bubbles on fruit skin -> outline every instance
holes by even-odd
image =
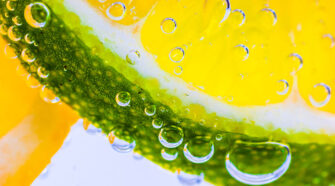
[[[177,28],[177,22],[172,18],[168,17],[168,18],[163,19],[161,23],[161,29],[164,34],[170,34],[174,33]]]
[[[231,7],[230,0],[225,0],[226,8],[225,14],[223,18],[220,23],[220,24],[224,22],[226,20],[227,20],[231,12]]]
[[[246,17],[246,16],[243,10],[239,9],[236,9],[231,12],[234,13],[236,12],[241,14],[242,16],[242,20],[240,24],[238,25],[241,26],[245,23]]]
[[[6,8],[10,11],[14,11],[16,9],[17,3],[17,2],[12,0],[8,0],[6,3]]]
[[[269,8],[265,8],[260,11],[262,11],[271,13],[273,17],[273,21],[272,25],[274,26],[277,22],[277,15],[275,11],[273,9]]]
[[[290,165],[291,161],[291,153],[290,148],[286,145],[280,143],[272,142],[264,142],[262,143],[253,143],[254,146],[261,145],[261,146],[272,145],[277,146],[283,149],[287,152],[286,158],[284,162],[279,168],[274,171],[270,173],[262,174],[253,174],[245,173],[241,171],[231,162],[231,157],[235,155],[231,152],[229,152],[226,156],[226,161],[225,161],[227,172],[228,170],[229,174],[237,180],[245,184],[254,185],[261,185],[270,183],[277,180],[278,179],[287,171]]]
[[[331,89],[327,84],[323,83],[319,83],[313,86],[313,88],[316,88],[320,87],[324,88],[324,89],[326,93],[327,94],[325,99],[322,101],[316,101],[312,95],[309,95],[309,99],[312,105],[316,107],[322,107],[326,105],[330,100],[331,96]]]
[[[183,71],[183,68],[180,66],[176,66],[174,69],[175,76],[176,75],[181,75]]]
[[[159,119],[153,119],[152,122],[152,126],[156,129],[160,129],[163,125],[164,121],[163,123],[163,120]]]
[[[125,15],[126,11],[126,7],[124,3],[120,2],[115,2],[113,3],[108,7],[106,11],[106,15],[111,19],[117,21],[122,20]]]
[[[3,24],[1,24],[0,27],[0,33],[3,35],[7,35],[8,29],[7,25]]]
[[[280,91],[277,91],[277,94],[282,95],[284,95],[288,93],[289,89],[289,84],[286,80],[282,79],[284,80],[280,80],[277,82],[284,85],[284,89]]]
[[[60,100],[52,91],[47,88],[45,87],[47,86],[43,86],[41,90],[41,94],[40,92],[41,97],[45,102],[50,103],[58,103]]]
[[[38,88],[42,85],[37,81],[39,80],[36,80],[30,73],[27,77],[27,85],[31,88]]]
[[[299,60],[299,66],[297,70],[298,72],[303,66],[303,59],[299,54],[295,53],[291,53],[289,56],[289,57],[296,58]]]
[[[243,59],[243,61],[247,60],[249,57],[249,49],[246,45],[242,44],[238,44],[240,45],[236,45],[235,47],[240,47],[245,51],[245,55]]]
[[[129,64],[133,65],[137,63],[139,60],[141,55],[140,55],[139,51],[135,50],[131,50],[126,56],[126,60]]]
[[[176,47],[172,49],[169,54],[169,57],[171,61],[177,63],[181,62],[184,58],[185,56],[185,52],[183,48],[179,47]]]
[[[25,42],[28,44],[33,44],[34,42],[33,36],[31,34],[27,33],[24,37]]]
[[[18,55],[16,51],[14,50],[16,49],[11,46],[13,45],[9,43],[5,46],[4,50],[5,56],[9,58],[10,59],[14,59],[18,58]]]
[[[50,74],[46,72],[45,68],[44,68],[40,66],[39,68],[38,66],[37,73],[39,77],[44,79],[48,77],[49,75]]]
[[[18,26],[22,25],[22,21],[20,17],[18,16],[16,16],[12,18],[12,20],[14,23],[14,24]]]
[[[223,135],[221,134],[217,134],[215,137],[215,138],[217,141],[221,141],[223,139]]]
[[[19,41],[20,39],[21,41],[21,32],[19,28],[20,27],[14,26],[12,26],[8,28],[8,38],[15,42]]]
[[[144,111],[147,116],[151,116],[155,115],[156,111],[156,105],[152,105],[145,107]]]
[[[183,185],[188,186],[197,185],[195,184],[200,184],[204,179],[204,173],[200,173],[200,175],[195,175],[186,173],[182,171],[178,171],[177,177],[179,182]]]
[[[115,136],[114,131],[113,131],[109,133],[108,138],[111,145],[114,150],[121,153],[127,153],[131,152],[135,148],[136,144],[135,140],[132,139],[132,142],[128,142],[120,139]]]
[[[50,18],[50,11],[46,5],[40,2],[35,2],[26,6],[24,12],[24,17],[26,21],[31,27],[36,28],[41,28],[45,27]]]
[[[164,147],[169,148],[175,148],[181,145],[183,141],[184,134],[182,129],[180,127],[174,126],[166,126],[161,129],[158,137],[159,141]]]
[[[33,53],[30,49],[26,48],[22,50],[21,55],[21,59],[26,62],[29,63],[30,63],[34,62],[36,58],[35,57]]]
[[[161,153],[162,158],[168,161],[174,161],[176,158],[177,160],[178,154],[177,150],[174,154],[171,154],[165,151],[167,150],[163,149],[162,148]]]
[[[186,158],[187,159],[192,162],[198,164],[204,163],[210,160],[214,154],[214,143],[209,139],[211,138],[203,137],[200,136],[193,139],[189,142],[185,144],[183,151]]]
[[[118,93],[117,94],[115,98],[116,102],[119,106],[120,106],[124,107],[129,106],[131,100],[131,96],[129,92],[123,91]]]

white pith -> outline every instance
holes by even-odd
[[[93,29],[93,34],[102,41],[104,45],[124,59],[130,50],[136,50],[140,52],[141,56],[141,62],[132,66],[144,77],[156,78],[159,81],[161,88],[169,90],[169,93],[180,98],[184,105],[188,105],[193,103],[197,103],[205,107],[209,113],[214,112],[219,116],[239,121],[245,120],[252,121],[256,124],[266,128],[269,124],[272,125],[274,130],[279,128],[286,132],[309,132],[332,135],[335,134],[335,115],[330,113],[319,111],[308,106],[304,100],[299,94],[297,87],[297,80],[294,85],[287,100],[281,103],[264,106],[233,106],[222,102],[211,96],[198,91],[191,90],[186,82],[160,69],[154,58],[150,53],[146,52],[141,42],[140,33],[133,34],[131,26],[125,27],[119,26],[114,28],[110,23],[110,21],[95,8],[90,6],[86,0],[64,0],[64,4],[68,10],[77,14],[81,19],[81,24],[87,25]],[[189,92],[193,92],[188,96],[184,95]]]

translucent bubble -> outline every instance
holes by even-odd
[[[22,21],[20,17],[18,16],[16,16],[12,18],[13,21],[15,25],[19,26],[22,25]]]
[[[115,132],[113,130],[109,135],[110,142],[113,149],[118,152],[123,153],[127,153],[132,152],[136,145],[136,143],[134,139],[129,140],[132,142],[128,142],[124,140],[122,140],[120,139],[115,136]],[[112,137],[112,141],[111,139]]]
[[[4,24],[1,24],[0,27],[0,33],[3,35],[7,35],[8,30],[8,26]]]
[[[174,126],[165,126],[167,127],[163,127],[160,132],[158,138],[160,142],[164,147],[169,148],[175,148],[181,145],[183,141],[184,134],[182,129],[180,127]]]
[[[181,62],[184,58],[185,56],[185,52],[183,48],[179,47],[176,47],[174,48],[170,51],[169,56],[170,60],[176,63],[177,63]]]
[[[285,80],[279,80],[278,82],[282,88],[281,89],[280,91],[277,91],[277,94],[282,95],[284,95],[288,93],[289,89],[289,85],[287,81]]]
[[[131,100],[131,96],[129,92],[121,91],[123,92],[120,92],[117,94],[115,99],[118,105],[123,107],[128,106],[129,106]]]
[[[34,43],[34,39],[32,35],[28,33],[24,36],[24,38],[26,43],[31,44],[33,44]]]
[[[207,137],[196,137],[189,142],[185,144],[183,152],[184,152],[184,156],[191,162],[199,164],[204,163],[211,159],[214,154],[214,143]]]
[[[152,126],[157,129],[160,129],[163,125],[164,121],[163,123],[163,120],[159,119],[153,119],[152,122]]]
[[[10,59],[14,59],[18,58],[18,53],[15,49],[14,47],[13,49],[13,45],[9,43],[9,44],[6,45],[4,49],[5,56]]]
[[[146,107],[145,107],[144,111],[147,116],[151,116],[155,115],[156,111],[156,106],[155,105],[151,105]]]
[[[200,173],[200,175],[195,175],[186,173],[182,171],[179,171],[177,176],[178,180],[181,184],[186,186],[190,186],[194,185],[199,184],[204,180],[204,173]]]
[[[35,2],[26,6],[24,12],[24,17],[26,21],[31,27],[36,28],[40,28],[45,27],[50,18],[50,11],[46,5],[40,2]]]
[[[254,185],[261,185],[270,183],[280,178],[288,169],[291,162],[291,155],[290,148],[286,145],[274,142],[265,142],[261,143],[254,143],[250,144],[244,148],[239,146],[236,153],[233,149],[233,151],[227,154],[226,159],[226,168],[230,175],[239,181],[245,184]],[[278,152],[285,156],[286,156],[285,160],[279,168],[274,171],[270,173],[260,174],[254,174],[246,173],[240,170],[233,164],[232,159],[236,159],[236,163],[247,161],[253,161],[252,155],[257,154],[257,150],[265,152],[267,151],[272,152]],[[243,157],[247,160],[239,161],[239,157]],[[277,150],[266,150],[270,147],[273,148],[277,148]],[[263,159],[270,156],[269,154],[268,156],[259,158],[259,159]],[[250,167],[252,165],[245,165],[246,167]],[[275,153],[274,156],[279,157]],[[254,166],[258,166],[257,162]],[[271,161],[271,165],[273,160],[268,160]],[[262,169],[261,167],[258,168]],[[251,150],[254,149],[254,151]]]
[[[245,23],[246,17],[246,16],[243,10],[239,9],[236,9],[231,12],[233,13],[240,13],[242,17],[242,20],[240,24],[238,25],[241,26]]]
[[[44,68],[40,66],[39,68],[38,66],[37,73],[39,77],[44,79],[48,77],[49,75],[50,74],[46,72],[45,68]]]
[[[29,63],[31,63],[35,61],[36,59],[33,53],[30,49],[26,48],[22,50],[21,55],[21,59],[26,62]]]
[[[322,107],[326,105],[330,100],[331,96],[331,88],[327,85],[324,83],[319,83],[313,86],[314,89],[319,89],[320,91],[320,88],[324,90],[323,91],[324,93],[320,95],[320,93],[316,93],[316,95],[309,95],[309,99],[312,105],[316,107]],[[317,98],[318,98],[318,101],[314,100]],[[325,98],[322,100],[320,100],[320,98]],[[323,95],[326,94],[325,96]]]
[[[113,3],[107,8],[106,13],[109,18],[116,21],[122,20],[125,15],[126,11],[126,6],[121,2],[115,2]]]
[[[242,48],[244,52],[244,54],[243,61],[247,60],[249,57],[249,49],[246,45],[242,44],[237,45],[234,47],[238,48]]]
[[[162,158],[168,161],[172,161],[176,159],[178,157],[178,153],[176,150],[175,153],[171,154],[166,151],[168,150],[163,149],[162,148],[161,153]]]
[[[217,134],[215,137],[215,138],[217,141],[221,141],[223,138],[222,134]]]
[[[272,17],[273,15],[273,21],[272,25],[275,25],[277,22],[277,16],[276,12],[272,9],[268,8],[265,8],[260,11],[264,12],[268,12],[271,13]]]
[[[87,127],[86,132],[88,133],[86,134],[94,135],[98,135],[102,134],[102,129],[101,128],[97,128],[97,127],[90,123]]]
[[[43,86],[41,90],[41,94],[40,92],[41,97],[45,102],[50,103],[58,103],[60,100],[52,91],[47,88],[45,87],[47,86]]]
[[[12,0],[8,0],[6,3],[6,8],[10,11],[14,11],[17,5],[17,2]]]
[[[161,23],[161,28],[162,32],[166,34],[170,34],[174,33],[177,27],[177,25],[176,21],[172,18],[165,18]]]
[[[11,26],[10,28],[9,26],[8,33],[8,38],[15,42],[21,40],[22,35],[20,30],[19,27],[15,26]]]
[[[127,53],[126,60],[129,64],[133,65],[137,63],[139,61],[140,57],[140,53],[136,50],[131,50],[128,54]]]
[[[220,23],[220,24],[224,22],[226,20],[227,20],[231,12],[231,7],[230,0],[225,0],[224,3],[225,6],[226,4],[226,9],[225,14]]]
[[[335,45],[335,38],[330,34],[326,34],[322,36],[325,38],[329,38],[331,42],[330,46],[332,49]]]
[[[288,56],[294,59],[297,59],[299,64],[299,65],[296,71],[293,71],[293,73],[294,73],[299,70],[303,67],[303,59],[299,54],[295,53],[292,53]]]
[[[176,66],[174,69],[174,74],[177,75],[181,75],[183,71],[183,68],[180,66]]]
[[[38,80],[34,78],[30,73],[27,77],[27,85],[31,88],[37,88],[41,86],[41,85]]]

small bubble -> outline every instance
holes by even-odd
[[[4,24],[1,24],[0,27],[0,33],[3,35],[7,35],[8,30],[8,26]]]
[[[121,91],[123,92],[119,92],[116,96],[115,99],[118,105],[124,107],[129,106],[131,100],[131,96],[129,92]]]
[[[239,48],[243,49],[244,53],[243,61],[247,60],[249,57],[249,49],[246,45],[242,44],[238,44],[240,45],[236,45],[235,48]]]
[[[183,131],[180,127],[174,126],[165,126],[167,127],[163,127],[160,132],[158,138],[160,142],[164,147],[169,148],[175,148],[181,145],[183,141],[183,137],[184,137]]]
[[[10,59],[14,59],[18,58],[18,53],[14,47],[13,49],[13,45],[9,43],[9,44],[6,45],[4,49],[5,56]]]
[[[181,75],[183,71],[183,68],[180,66],[176,66],[174,69],[175,76],[176,75]]]
[[[185,52],[183,48],[179,47],[176,47],[174,48],[170,51],[169,56],[170,60],[176,63],[177,63],[181,62],[184,58],[185,56]]]
[[[22,50],[21,56],[22,60],[28,63],[30,63],[34,62],[36,58],[35,57],[33,53],[30,49],[26,48]]]
[[[101,128],[97,128],[97,127],[90,123],[87,127],[86,131],[87,133],[88,134],[93,135],[97,135],[102,134],[102,129]]]
[[[114,140],[109,140],[113,149],[118,152],[123,153],[127,153],[131,152],[135,148],[136,144],[135,140],[131,138],[130,141],[132,142],[128,142],[124,140],[122,140],[120,139],[115,136],[115,132],[113,130],[108,136],[109,139],[113,138],[112,139]]]
[[[280,80],[277,82],[281,85],[279,86],[282,87],[280,91],[277,91],[277,94],[282,95],[284,95],[288,93],[289,89],[289,85],[287,81],[285,80]]]
[[[163,123],[163,120],[159,119],[153,119],[152,122],[152,126],[156,129],[160,129],[163,125],[164,121]]]
[[[11,26],[10,28],[9,26],[8,33],[8,38],[15,42],[21,40],[22,35],[20,30],[19,27],[15,26]]]
[[[215,138],[217,141],[221,141],[223,138],[222,134],[217,134]]]
[[[214,154],[214,143],[207,137],[201,137],[201,136],[193,139],[187,143],[185,144],[183,152],[184,152],[184,156],[191,162],[199,164],[204,163],[210,160]]]
[[[275,25],[277,22],[277,16],[276,12],[272,9],[268,8],[265,8],[260,11],[264,12],[268,12],[271,13],[272,17],[273,15],[273,21],[272,25]]]
[[[6,8],[10,11],[14,11],[17,5],[17,2],[12,0],[8,0],[6,3]]]
[[[52,91],[47,88],[45,87],[47,86],[43,86],[41,90],[41,94],[40,92],[41,97],[45,102],[50,103],[58,103],[60,100]]]
[[[241,26],[245,23],[246,17],[246,16],[243,10],[239,9],[236,9],[231,12],[233,13],[240,13],[242,16],[242,20],[240,24],[238,25]]]
[[[38,80],[34,78],[30,73],[27,77],[27,85],[31,88],[39,88],[41,85]]]
[[[162,32],[166,34],[170,34],[174,33],[177,27],[177,25],[176,21],[172,18],[165,18],[161,23],[161,28]]]
[[[39,77],[44,79],[48,77],[49,75],[50,74],[46,72],[45,68],[44,68],[40,66],[39,68],[38,66],[37,73]]]
[[[231,12],[231,7],[230,0],[225,0],[223,4],[226,5],[226,9],[225,14],[220,23],[220,24],[224,22],[226,20],[227,20]]]
[[[178,171],[178,173],[177,177],[179,181],[182,185],[187,185],[189,186],[199,184],[204,180],[204,173],[200,173],[200,175],[195,175],[186,173],[182,171]]]
[[[32,35],[28,33],[24,36],[24,38],[26,43],[31,44],[33,44],[34,43],[34,39]]]
[[[292,72],[293,74],[300,70],[303,66],[303,59],[299,54],[295,53],[292,53],[288,56],[293,59],[297,59],[299,64],[298,68],[296,68],[298,69]]]
[[[151,116],[155,115],[156,111],[156,106],[155,105],[151,105],[146,107],[145,107],[144,111],[147,116]]]
[[[38,2],[34,2],[26,6],[25,10],[24,11],[24,17],[26,21],[31,27],[36,28],[40,28],[45,27],[47,23],[50,18],[50,11],[46,5],[42,3]]]
[[[125,15],[126,11],[126,6],[121,2],[115,2],[113,3],[107,8],[106,13],[109,18],[116,21],[122,20]]]
[[[174,161],[178,156],[178,151],[174,152],[176,153],[171,154],[166,151],[168,150],[163,149],[162,148],[161,153],[162,158],[168,161]]]
[[[128,54],[127,53],[126,60],[129,64],[133,65],[137,63],[139,61],[140,57],[140,53],[136,50],[131,50]]]
[[[331,96],[331,88],[327,85],[324,83],[319,83],[313,86],[314,90],[310,96],[309,94],[309,99],[312,105],[316,107],[322,107],[326,105],[330,100]],[[315,99],[318,98],[317,100]]]

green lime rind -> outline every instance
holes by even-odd
[[[241,145],[238,141],[246,141],[250,143],[267,141],[267,138],[251,137],[247,135],[210,127],[175,112],[167,105],[153,98],[145,86],[141,87],[139,83],[134,83],[121,73],[119,68],[113,67],[97,55],[96,49],[84,43],[81,36],[75,33],[68,23],[72,21],[76,26],[78,19],[67,19],[66,23],[52,10],[59,8],[58,3],[50,1],[46,2],[52,15],[44,28],[34,28],[26,24],[23,12],[26,6],[34,1],[18,1],[14,11],[8,11],[5,0],[0,3],[1,23],[7,28],[13,25],[13,17],[19,16],[24,23],[20,25],[18,34],[22,36],[20,40],[15,42],[10,39],[7,34],[3,36],[14,48],[20,55],[22,50],[28,48],[37,60],[28,64],[20,57],[21,63],[31,74],[55,93],[61,100],[69,105],[78,112],[81,117],[86,118],[103,130],[107,134],[115,130],[119,138],[127,140],[134,139],[136,143],[135,151],[164,168],[173,171],[180,169],[185,172],[196,174],[204,173],[206,180],[217,185],[241,185],[227,171],[225,167],[226,156],[228,152],[234,152],[240,156],[231,156],[231,161],[236,163],[237,167],[249,173],[267,173],[273,171],[284,162],[286,154],[275,148],[249,148]],[[301,144],[289,142],[292,154],[292,161],[289,169],[281,178],[271,184],[276,185],[310,185],[314,184],[325,185],[335,184],[335,160],[335,146],[331,144],[316,144],[309,143]],[[176,148],[179,154],[175,161],[167,161],[161,157],[161,150],[164,148],[157,138],[160,130],[152,127],[152,119],[159,119],[165,122],[163,127],[176,126],[182,129],[184,137],[183,144]],[[208,162],[201,164],[195,164],[186,159],[183,154],[183,145],[200,136],[208,138],[214,143],[215,151],[213,156]],[[115,99],[116,95],[121,92],[128,92],[131,96],[130,106],[123,107],[118,105]],[[108,56],[110,61],[121,64],[126,62],[111,51]],[[144,108],[156,105],[156,113],[152,116],[145,115]],[[40,78],[37,73],[38,67],[43,67],[50,75],[46,78]],[[28,33],[33,37],[36,44],[29,44],[23,40],[23,36]],[[235,126],[244,123],[221,119],[223,125]],[[223,137],[220,141],[215,139],[218,133]],[[99,41],[92,36],[91,39],[98,43]]]

